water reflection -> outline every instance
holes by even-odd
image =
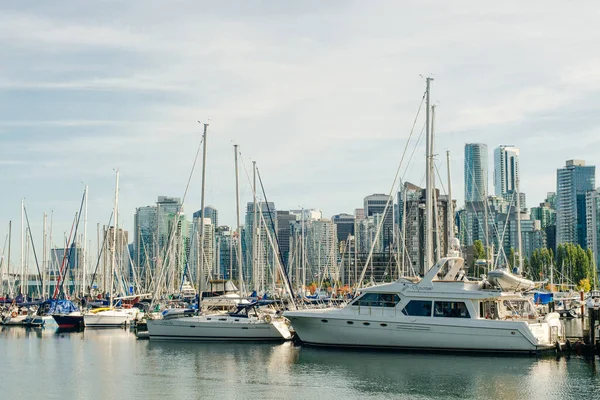
[[[2,393],[20,394],[23,399],[36,397],[80,399],[99,398],[203,398],[209,396],[221,398],[304,398],[323,397],[346,398],[414,398],[437,399],[460,398],[536,398],[545,399],[578,397],[594,398],[600,389],[596,373],[596,360],[588,361],[576,356],[558,359],[552,358],[481,356],[339,350],[295,346],[291,343],[273,344],[249,343],[195,343],[138,341],[130,331],[120,329],[90,330],[75,332],[35,328],[3,327],[0,333],[0,356],[10,367],[3,374]]]

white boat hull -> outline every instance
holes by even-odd
[[[129,325],[136,317],[138,310],[136,309],[128,309],[126,310],[109,310],[86,314],[84,316],[84,327],[121,327]]]
[[[2,322],[3,325],[10,325],[8,326],[17,325],[23,325],[23,323],[27,317],[27,315],[18,315],[14,317],[10,316],[5,317]]]
[[[554,348],[554,342],[541,343],[531,331],[540,330],[540,336],[546,335],[550,337],[548,324],[542,322],[538,324],[530,324],[526,322],[498,321],[482,319],[456,319],[452,321],[438,321],[430,317],[403,317],[391,318],[354,315],[345,315],[330,313],[317,313],[309,311],[287,312],[286,315],[301,341],[308,344],[328,346],[389,348],[431,350],[503,352],[534,352]]]
[[[259,319],[238,318],[238,322],[232,317],[215,315],[217,316],[199,316],[170,319],[156,319],[147,321],[148,331],[151,340],[179,340],[222,341],[274,341],[291,339],[291,335],[284,320],[274,320],[269,323]]]

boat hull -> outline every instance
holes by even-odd
[[[236,321],[240,323],[225,321],[221,322],[217,321],[207,321],[201,317],[184,317],[184,318],[161,320],[147,320],[149,338],[152,340],[175,340],[198,341],[281,341],[291,339],[291,335],[287,327],[283,321],[272,321],[270,324],[262,321]]]
[[[424,320],[427,318],[415,318],[402,320],[380,319],[362,319],[351,316],[336,318],[329,314],[313,315],[304,315],[293,313],[285,313],[302,343],[324,346],[386,348],[421,350],[498,352],[511,353],[530,353],[553,349],[555,344],[539,344],[530,332],[526,322],[513,322],[501,321],[502,327],[494,326],[496,321],[486,320],[474,320],[448,322],[441,324]],[[540,323],[540,329],[544,328]]]
[[[64,329],[76,329],[84,327],[83,315],[60,315],[56,314],[52,316],[59,328]]]
[[[102,327],[106,328],[115,327],[123,327],[129,325],[135,319],[137,312],[132,309],[127,310],[110,310],[102,311],[92,314],[84,314],[84,323],[85,327]]]
[[[27,317],[27,315],[18,315],[13,317],[11,316],[5,317],[2,321],[3,326],[4,325],[11,326],[19,325],[18,326],[24,325],[23,324]]]

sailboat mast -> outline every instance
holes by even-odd
[[[43,215],[43,249],[42,272],[42,299],[45,299],[46,293],[46,275],[47,265],[46,267],[47,261],[47,215],[45,212]]]
[[[433,205],[433,220],[435,227],[435,249],[436,261],[441,259],[441,233],[439,224],[438,211],[438,203],[437,194],[435,186],[435,178],[434,159],[433,161],[434,153],[435,129],[434,130],[435,120],[435,111],[436,107],[434,104],[431,108],[431,139],[430,162],[429,164],[431,181],[431,198]]]
[[[253,217],[252,236],[252,240],[251,244],[252,248],[252,271],[253,275],[252,277],[253,287],[254,291],[259,289],[259,279],[260,281],[258,266],[258,240],[257,235],[259,231],[257,228],[257,208],[256,185],[256,163],[257,162],[253,161]]]
[[[244,285],[242,267],[243,266],[242,259],[241,231],[240,216],[240,204],[239,183],[238,160],[238,145],[234,145],[235,167],[235,178],[236,200],[236,213],[237,231],[238,235],[237,240],[238,270],[238,281],[239,289],[241,297],[245,296],[244,295]]]
[[[199,240],[200,258],[198,266],[197,277],[198,298],[198,302],[200,302],[203,290],[204,259],[204,237],[205,195],[206,158],[207,140],[207,131],[208,123],[203,123],[203,153],[202,172],[201,195],[200,225]]]
[[[25,274],[24,243],[24,199],[22,199],[21,204],[21,237],[20,241],[21,249],[21,260],[20,258],[21,265],[21,269],[20,290],[20,294],[24,294],[24,278]]]
[[[425,273],[433,266],[433,222],[432,197],[431,172],[430,166],[431,160],[431,141],[430,118],[430,83],[433,79],[427,76],[426,81],[426,217],[425,259],[424,270]]]
[[[447,159],[447,179],[448,191],[447,214],[447,218],[448,240],[448,250],[450,251],[453,244],[454,236],[454,209],[452,199],[451,171],[450,164],[450,151],[446,151]]]
[[[13,292],[12,292],[14,284],[14,279],[13,281],[13,285],[12,287],[10,283],[11,263],[11,252],[12,230],[12,221],[9,221],[9,229],[8,250],[8,256],[7,271],[8,275],[7,279],[8,285],[9,294],[12,299],[13,296]]]
[[[519,179],[517,176],[516,183],[516,197],[517,195],[516,203],[517,229],[518,251],[518,257],[519,262],[518,264],[520,274],[523,272],[523,266],[522,247],[521,224],[521,220],[520,216],[521,212],[520,207],[519,183]]]
[[[87,228],[88,218],[87,220],[88,212],[88,187],[86,184],[85,189],[85,195],[84,218],[84,222],[83,245],[83,255],[82,278],[81,283],[82,291],[82,295],[85,296],[86,294],[86,282],[87,250]]]
[[[118,225],[118,194],[119,174],[119,170],[116,170],[116,176],[115,195],[114,208],[113,212],[114,216],[112,248],[111,261],[109,295],[109,307],[112,308],[113,306],[113,299],[114,295],[113,291],[114,283],[115,263],[116,251],[117,233]]]

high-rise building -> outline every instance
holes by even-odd
[[[426,190],[406,182],[404,186],[403,203],[402,207],[405,211],[402,217],[404,219],[402,228],[404,242],[400,247],[401,261],[401,265],[405,273],[413,271],[422,274],[427,272],[427,268],[432,267],[424,265],[425,257],[425,235],[425,222],[426,212],[425,208],[426,194]],[[448,244],[449,230],[448,221],[449,203],[447,195],[440,195],[436,188],[437,210],[437,217],[433,224],[435,232],[433,236],[434,243],[431,245],[435,255],[439,251],[441,257],[445,256],[448,252]]]
[[[135,237],[133,238],[134,248],[134,263],[137,269],[138,277],[141,283],[151,282],[149,271],[155,271],[156,260],[158,252],[157,245],[157,206],[146,206],[137,208],[134,217],[134,231]]]
[[[175,197],[159,196],[156,205],[137,208],[134,220],[134,230],[135,234],[134,243],[134,256],[138,281],[146,290],[150,290],[151,276],[155,276],[163,266],[166,261],[170,262],[175,270],[179,271],[183,269],[187,257],[189,253],[189,232],[188,223],[185,217],[180,199]],[[170,242],[172,247],[166,254]],[[168,259],[171,255],[175,258]]]
[[[339,250],[337,243],[336,225],[330,219],[322,219],[309,222],[306,239],[307,264],[311,270],[316,281],[324,277],[331,277],[336,270],[334,267],[337,263]]]
[[[597,270],[600,263],[599,259],[600,243],[600,189],[590,191],[586,193],[586,214],[587,236],[587,248],[592,250]]]
[[[219,275],[225,279],[232,279],[237,281],[239,276],[238,269],[238,260],[237,233],[235,230],[231,230],[228,226],[221,226],[216,229],[215,234],[216,250]]]
[[[565,167],[557,170],[556,214],[556,239],[557,244],[571,243],[580,245],[583,247],[587,246],[586,196],[587,192],[593,190],[595,185],[595,166],[586,166],[584,160],[567,160]]]
[[[272,274],[277,268],[273,263],[276,255],[276,251],[270,243],[269,236],[275,246],[275,232],[277,232],[277,211],[273,202],[258,202],[255,213],[253,202],[248,202],[245,220],[243,245],[244,257],[243,271],[244,277],[250,284],[250,290],[260,290],[264,289],[266,284],[272,281]]]
[[[216,279],[220,278],[219,261],[217,256],[216,248],[215,227],[210,219],[205,217],[202,225],[200,217],[194,217],[191,229],[193,235],[192,244],[190,251],[190,264],[191,271],[190,276],[194,277],[194,281],[197,281],[197,272],[202,265],[201,273],[205,283],[209,278]],[[199,252],[200,247],[198,245],[199,239],[202,242],[203,252]],[[204,232],[200,234],[201,224]],[[203,254],[203,263],[199,260]],[[204,288],[209,287],[204,285]]]
[[[213,226],[218,227],[218,210],[214,207],[209,205],[204,207],[204,218],[208,218],[210,219]],[[200,218],[201,216],[201,210],[197,211],[193,213],[193,218]]]
[[[383,225],[379,235],[383,238],[382,241],[383,249],[385,249],[393,243],[393,238],[394,234],[393,227],[394,226],[393,219],[393,200],[392,196],[381,194],[373,194],[364,198],[364,213],[365,217],[373,217],[379,214],[383,219]]]
[[[277,240],[282,259],[284,266],[289,267],[290,240],[291,234],[291,223],[297,219],[296,215],[292,214],[288,211],[277,211]]]
[[[354,236],[355,216],[353,215],[343,213],[332,216],[332,221],[336,226],[337,238],[337,242],[340,243],[349,239],[349,237]]]
[[[485,201],[488,193],[488,150],[486,144],[478,143],[467,143],[465,146],[464,173],[465,191],[465,202]]]
[[[506,194],[515,192],[517,189],[517,181],[519,178],[519,149],[511,145],[501,145],[494,150],[494,184],[496,196],[501,197]]]

